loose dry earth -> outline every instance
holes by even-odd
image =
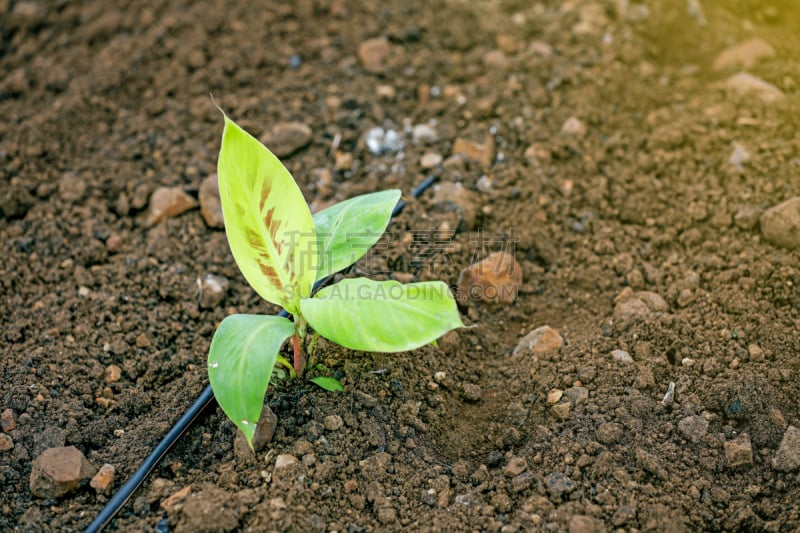
[[[253,458],[235,453],[233,426],[215,409],[190,430],[123,510],[110,529],[174,531],[584,531],[797,530],[800,524],[800,206],[800,141],[799,136],[800,8],[795,0],[615,1],[408,1],[309,0],[288,2],[125,2],[0,1],[0,162],[0,316],[4,324],[0,346],[0,530],[76,531],[85,527],[206,385],[205,356],[216,325],[230,312],[274,312],[242,281],[202,184],[214,171],[223,120],[208,96],[282,155],[315,209],[359,193],[395,187],[408,191],[430,174],[441,184],[410,203],[391,225],[385,245],[359,266],[376,277],[458,280],[460,270],[498,250],[513,251],[524,281],[514,303],[468,302],[462,309],[468,328],[448,335],[435,347],[394,355],[350,353],[323,343],[319,371],[340,376],[347,392],[331,395],[303,381],[275,385],[266,400],[278,419],[275,435]],[[75,486],[47,487],[42,477],[52,447],[73,446],[89,460],[69,452]],[[116,471],[110,489],[102,490],[109,471],[91,487],[80,481],[108,462]],[[515,350],[529,331],[546,326],[534,339]]]

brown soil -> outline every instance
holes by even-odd
[[[28,489],[32,460],[48,447],[74,444],[96,466],[111,463],[121,485],[207,384],[205,358],[216,324],[231,312],[276,312],[259,300],[238,273],[221,231],[208,228],[196,209],[149,228],[145,223],[149,195],[157,186],[178,186],[196,196],[201,180],[214,171],[223,120],[208,96],[257,136],[281,121],[300,121],[312,127],[312,143],[284,159],[314,205],[394,186],[408,191],[429,173],[468,190],[447,202],[429,190],[390,225],[391,243],[375,261],[392,272],[415,272],[413,256],[428,251],[418,277],[456,282],[460,269],[511,242],[525,280],[515,304],[463,308],[469,328],[447,336],[435,347],[394,355],[348,353],[323,343],[322,365],[343,378],[347,392],[331,395],[301,380],[270,389],[267,401],[279,418],[276,436],[254,459],[235,456],[233,426],[216,410],[200,420],[148,479],[111,526],[116,530],[389,531],[649,530],[797,530],[800,526],[800,472],[778,472],[771,464],[787,425],[800,426],[800,252],[768,245],[757,226],[760,211],[800,193],[797,2],[702,1],[706,25],[679,0],[641,4],[600,0],[521,2],[307,0],[253,7],[250,2],[128,2],[114,10],[108,2],[0,1],[0,162],[0,315],[4,324],[0,346],[0,410],[14,411],[13,450],[0,452],[0,530],[73,531],[86,527],[108,499],[88,487],[61,499],[39,499]],[[712,61],[724,48],[753,36],[768,40],[777,50],[749,70],[787,93],[774,103],[726,94],[717,84],[731,73],[712,70]],[[622,321],[614,299],[628,287],[660,294],[669,310]],[[561,350],[511,358],[521,336],[547,324],[567,340]],[[198,305],[197,279],[209,272],[232,280],[223,304],[207,310]],[[397,129],[408,142],[400,153],[373,155],[362,138],[374,126]],[[457,137],[495,144],[496,156],[484,163],[448,159]],[[384,36],[390,48],[381,72],[368,72],[357,55],[360,42]],[[731,468],[722,445],[745,432],[753,444],[753,463]],[[588,397],[553,413],[546,400],[551,389],[588,388]],[[433,121],[438,138],[426,145],[410,142],[410,126]],[[695,414],[710,422],[704,435],[679,430],[679,421]],[[425,171],[418,161],[427,150],[441,153],[446,163]],[[459,229],[444,245],[425,241],[424,231]],[[739,169],[728,161],[736,141],[751,154]],[[275,472],[275,457],[292,453],[301,463]],[[111,364],[122,368],[121,380],[106,384],[103,371]],[[188,497],[163,507],[163,499],[190,485]],[[336,151],[353,158],[349,169],[335,169]],[[627,365],[609,357],[618,348],[635,360]],[[676,383],[673,403],[661,403],[670,382]],[[333,176],[332,188],[319,180],[326,170]]]

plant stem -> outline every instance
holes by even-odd
[[[293,353],[293,359],[294,369],[297,376],[302,376],[304,370],[305,364],[305,356],[301,347],[299,335],[294,334],[291,339],[292,339]]]

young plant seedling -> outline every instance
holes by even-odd
[[[453,297],[446,284],[440,281],[405,284],[361,278],[345,279],[312,295],[313,284],[357,262],[380,238],[388,224],[401,191],[391,190],[362,195],[341,202],[312,215],[292,175],[266,147],[226,116],[218,167],[220,197],[227,238],[234,258],[245,279],[262,298],[283,308],[294,317],[236,314],[224,318],[212,339],[208,360],[209,378],[215,396],[222,410],[244,434],[250,447],[274,365],[281,364],[292,369],[292,373],[301,376],[317,334],[354,351],[397,352],[412,350],[435,341],[441,335],[463,325]],[[279,353],[282,346],[290,338],[293,352],[293,368]],[[320,386],[332,391],[336,384],[321,379]],[[309,325],[314,332],[309,341]]]

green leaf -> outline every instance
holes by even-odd
[[[221,203],[228,241],[235,260],[246,280],[261,297],[284,308],[291,313],[297,313],[300,298],[308,296],[316,278],[317,248],[314,226],[311,214],[300,190],[289,172],[273,154],[257,140],[225,116],[225,124],[218,164],[218,174]]]
[[[317,280],[322,279],[351,265],[360,259],[382,236],[391,218],[392,211],[401,196],[401,191],[397,190],[384,191],[357,196],[333,205],[313,215],[317,236],[319,259],[319,265],[317,273]]]
[[[395,352],[411,350],[430,343],[448,331],[463,326],[453,297],[447,285],[440,281],[417,283],[403,285],[395,281],[378,282],[365,278],[347,279],[319,291],[314,297],[301,300],[300,304],[305,320],[321,335],[349,349],[378,352]]]
[[[336,378],[324,376],[313,377],[309,380],[325,390],[332,392],[340,392],[344,391],[344,386]]]
[[[218,403],[224,412],[244,434],[251,449],[253,435],[262,409],[264,398],[273,368],[281,346],[294,332],[294,325],[288,318],[274,316],[237,314],[226,317],[220,324],[211,342],[208,359],[208,370],[211,386]]]

